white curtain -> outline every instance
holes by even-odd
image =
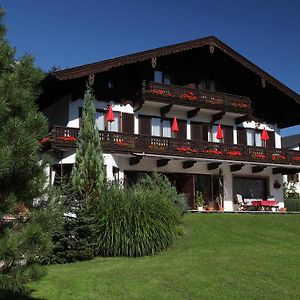
[[[119,126],[119,114],[118,112],[114,112],[114,121],[112,122],[108,122],[111,124],[108,124],[108,130],[114,132],[118,132]]]
[[[256,132],[255,135],[255,144],[256,146],[260,146],[261,147],[262,146],[261,133],[260,132]]]
[[[216,136],[217,136],[218,126],[214,125],[212,127],[211,137],[211,141],[214,142],[220,142],[219,138],[218,140]]]
[[[151,135],[154,136],[160,136],[160,126],[161,120],[158,118],[152,118]]]
[[[253,146],[254,144],[254,134],[253,130],[249,129],[247,131],[247,145]]]
[[[167,120],[164,120],[163,123],[163,137],[171,137],[171,122]]]
[[[104,116],[104,112],[96,112],[95,119],[95,124],[97,129],[100,130],[104,130],[104,120],[105,120]]]

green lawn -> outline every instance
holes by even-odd
[[[186,233],[178,239],[173,248],[158,256],[139,258],[99,258],[92,261],[65,265],[56,265],[48,267],[48,275],[38,282],[30,286],[34,289],[31,297],[41,299],[156,299],[300,299],[300,216],[294,215],[251,215],[229,214],[195,214],[185,216],[184,221]]]

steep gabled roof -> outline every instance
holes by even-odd
[[[300,145],[300,134],[295,134],[297,135],[285,136],[287,137],[282,137],[282,146],[285,148],[289,148],[295,146]]]
[[[295,92],[286,86],[269,74],[254,64],[237,52],[225,44],[217,38],[213,36],[207,37],[190,41],[149,50],[119,57],[98,62],[58,71],[54,73],[55,77],[60,80],[73,79],[107,71],[113,68],[129,64],[132,64],[150,59],[154,57],[158,57],[189,50],[194,48],[198,48],[207,45],[212,45],[237,61],[242,65],[250,70],[259,76],[267,82],[286,94],[299,104],[300,104],[300,96]]]

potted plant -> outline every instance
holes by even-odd
[[[204,198],[202,192],[197,191],[196,193],[195,202],[196,206],[198,211],[202,211],[203,210]]]

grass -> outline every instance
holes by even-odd
[[[35,299],[146,299],[282,299],[300,299],[300,217],[296,215],[271,215],[205,214],[197,215],[188,215],[184,218],[185,234],[181,236],[172,248],[160,255],[141,258],[98,258],[92,261],[63,265],[55,265],[48,267],[48,275],[38,282],[30,286],[35,290],[31,296]]]

